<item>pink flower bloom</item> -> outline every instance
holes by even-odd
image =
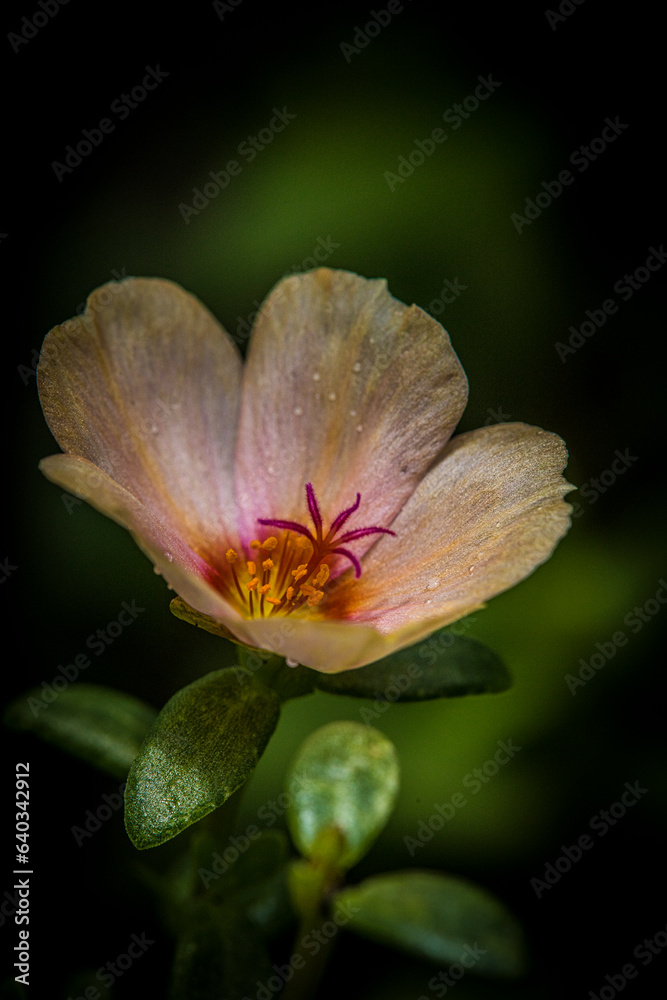
[[[320,671],[337,672],[374,661],[481,607],[485,601],[520,581],[546,560],[569,526],[568,485],[561,475],[568,455],[558,436],[520,423],[491,426],[450,438],[467,402],[467,380],[443,327],[419,308],[395,301],[382,280],[367,280],[345,271],[320,270],[283,279],[270,294],[258,315],[245,364],[229,336],[199,301],[171,281],[133,278],[101,287],[90,296],[86,313],[50,331],[45,341],[37,375],[45,418],[64,453],[45,458],[40,467],[49,478],[126,527],[176,593],[195,610],[223,624],[240,642],[276,652]]]

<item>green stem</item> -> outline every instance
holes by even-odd
[[[305,915],[302,919],[296,935],[291,961],[295,973],[292,979],[287,983],[284,991],[281,995],[281,1000],[312,1000],[316,993],[333,950],[334,937],[326,938],[321,929],[324,923],[322,912],[318,910],[317,914]],[[314,955],[311,951],[304,955],[303,944],[309,934],[309,946],[312,950],[313,942],[319,942],[318,950]],[[297,955],[304,961],[303,967],[298,960]]]

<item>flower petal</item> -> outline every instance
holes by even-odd
[[[192,551],[171,525],[165,523],[106,473],[85,459],[71,455],[58,454],[44,459],[39,468],[53,482],[86,501],[129,531],[140,548],[150,559],[172,589],[194,609],[221,622],[242,642],[275,652],[320,671],[337,672],[377,659],[389,651],[386,638],[373,629],[362,625],[330,622],[317,617],[303,618],[277,616],[245,620],[227,603],[216,589],[213,571],[196,552]]]
[[[561,475],[568,458],[564,444],[558,436],[521,423],[491,426],[457,436],[449,444],[438,464],[429,472],[392,524],[397,538],[382,537],[364,559],[362,580],[341,579],[326,607],[326,615],[371,624],[384,633],[405,629],[404,645],[479,608],[487,600],[519,582],[549,557],[555,546],[569,528],[571,507],[562,498],[572,488]]]
[[[233,474],[242,364],[234,344],[200,302],[172,282],[155,279],[128,279],[102,286],[89,297],[86,313],[52,330],[45,339],[38,368],[38,391],[47,421],[62,450],[83,457],[106,472],[159,518],[177,527],[187,544],[222,545],[230,530],[236,536],[233,491]]]
[[[254,537],[257,516],[304,520],[304,484],[312,482],[327,526],[361,492],[361,509],[350,521],[349,528],[390,523],[449,438],[466,404],[468,383],[444,329],[417,306],[406,306],[389,295],[384,280],[367,280],[352,273],[322,269],[281,280],[263,304],[252,336],[245,371],[237,457],[237,492],[245,536]],[[356,544],[357,555],[373,544],[373,538]]]
[[[40,464],[40,469],[51,481],[84,500],[129,531],[143,552],[148,556],[172,589],[204,614],[233,619],[239,617],[214,588],[214,572],[198,552],[194,551],[178,533],[177,526],[161,519],[156,512],[141,502],[104,471],[87,460],[73,455],[59,454],[45,458]]]

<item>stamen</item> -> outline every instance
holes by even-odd
[[[261,544],[261,548],[268,552],[272,552],[276,548],[278,544],[278,539],[274,536],[270,536]]]

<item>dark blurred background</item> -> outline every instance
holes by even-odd
[[[169,13],[159,4],[18,5],[3,15],[3,197],[0,232],[5,309],[2,376],[5,434],[11,457],[5,492],[2,586],[5,702],[55,676],[132,599],[145,610],[80,679],[129,691],[159,708],[181,685],[230,660],[225,645],[170,616],[166,588],[124,532],[41,477],[36,463],[57,449],[41,415],[33,374],[38,351],[48,328],[78,312],[92,288],[123,275],[155,275],[173,279],[197,295],[245,347],[246,320],[282,275],[320,262],[386,280],[395,297],[431,311],[447,328],[470,381],[470,402],[459,429],[516,419],[558,432],[569,445],[574,526],[546,565],[471,620],[468,631],[502,653],[516,682],[502,695],[392,707],[376,723],[398,746],[403,783],[396,814],[353,877],[411,865],[455,872],[487,885],[510,905],[527,928],[534,963],[526,980],[508,986],[464,977],[456,998],[542,998],[598,995],[629,961],[639,969],[626,997],[653,997],[667,973],[667,952],[644,967],[632,952],[665,929],[664,606],[655,598],[666,575],[662,495],[664,366],[659,306],[665,275],[640,269],[665,237],[659,27],[642,3],[617,14],[596,0],[553,6],[392,4],[331,6],[188,3]],[[172,945],[135,873],[136,853],[125,836],[120,811],[80,847],[71,833],[119,784],[31,738],[3,732],[3,795],[11,828],[14,763],[30,760],[32,797],[34,985],[27,996],[65,1000],[95,981],[95,970],[125,950],[133,932],[156,942],[105,997],[165,996]],[[344,935],[321,996],[398,999],[437,995],[426,985],[438,968]],[[239,830],[277,793],[294,750],[308,733],[331,718],[360,719],[361,702],[319,695],[291,703],[244,797]],[[403,842],[510,738],[522,750],[412,858]],[[532,883],[623,794],[626,781],[648,790],[540,899]],[[194,215],[183,209],[231,159],[242,169]],[[114,126],[71,170],[53,169],[105,118]],[[388,178],[439,127],[448,137],[401,181]],[[479,77],[494,80],[494,91],[466,119],[442,116],[475,92]],[[252,158],[248,138],[267,128],[277,109],[295,117]],[[618,308],[588,337],[569,338],[611,298]],[[604,665],[573,694],[565,682],[597,653]],[[123,102],[151,68],[160,83],[133,107]],[[546,193],[564,169],[574,178],[550,204]],[[10,845],[0,866],[3,892],[12,885]],[[607,119],[618,122],[614,141],[598,143]],[[9,955],[16,931],[8,920],[1,929]],[[159,869],[171,845],[142,860]],[[516,222],[540,192],[533,222]],[[609,643],[620,629],[628,639],[619,649]]]

